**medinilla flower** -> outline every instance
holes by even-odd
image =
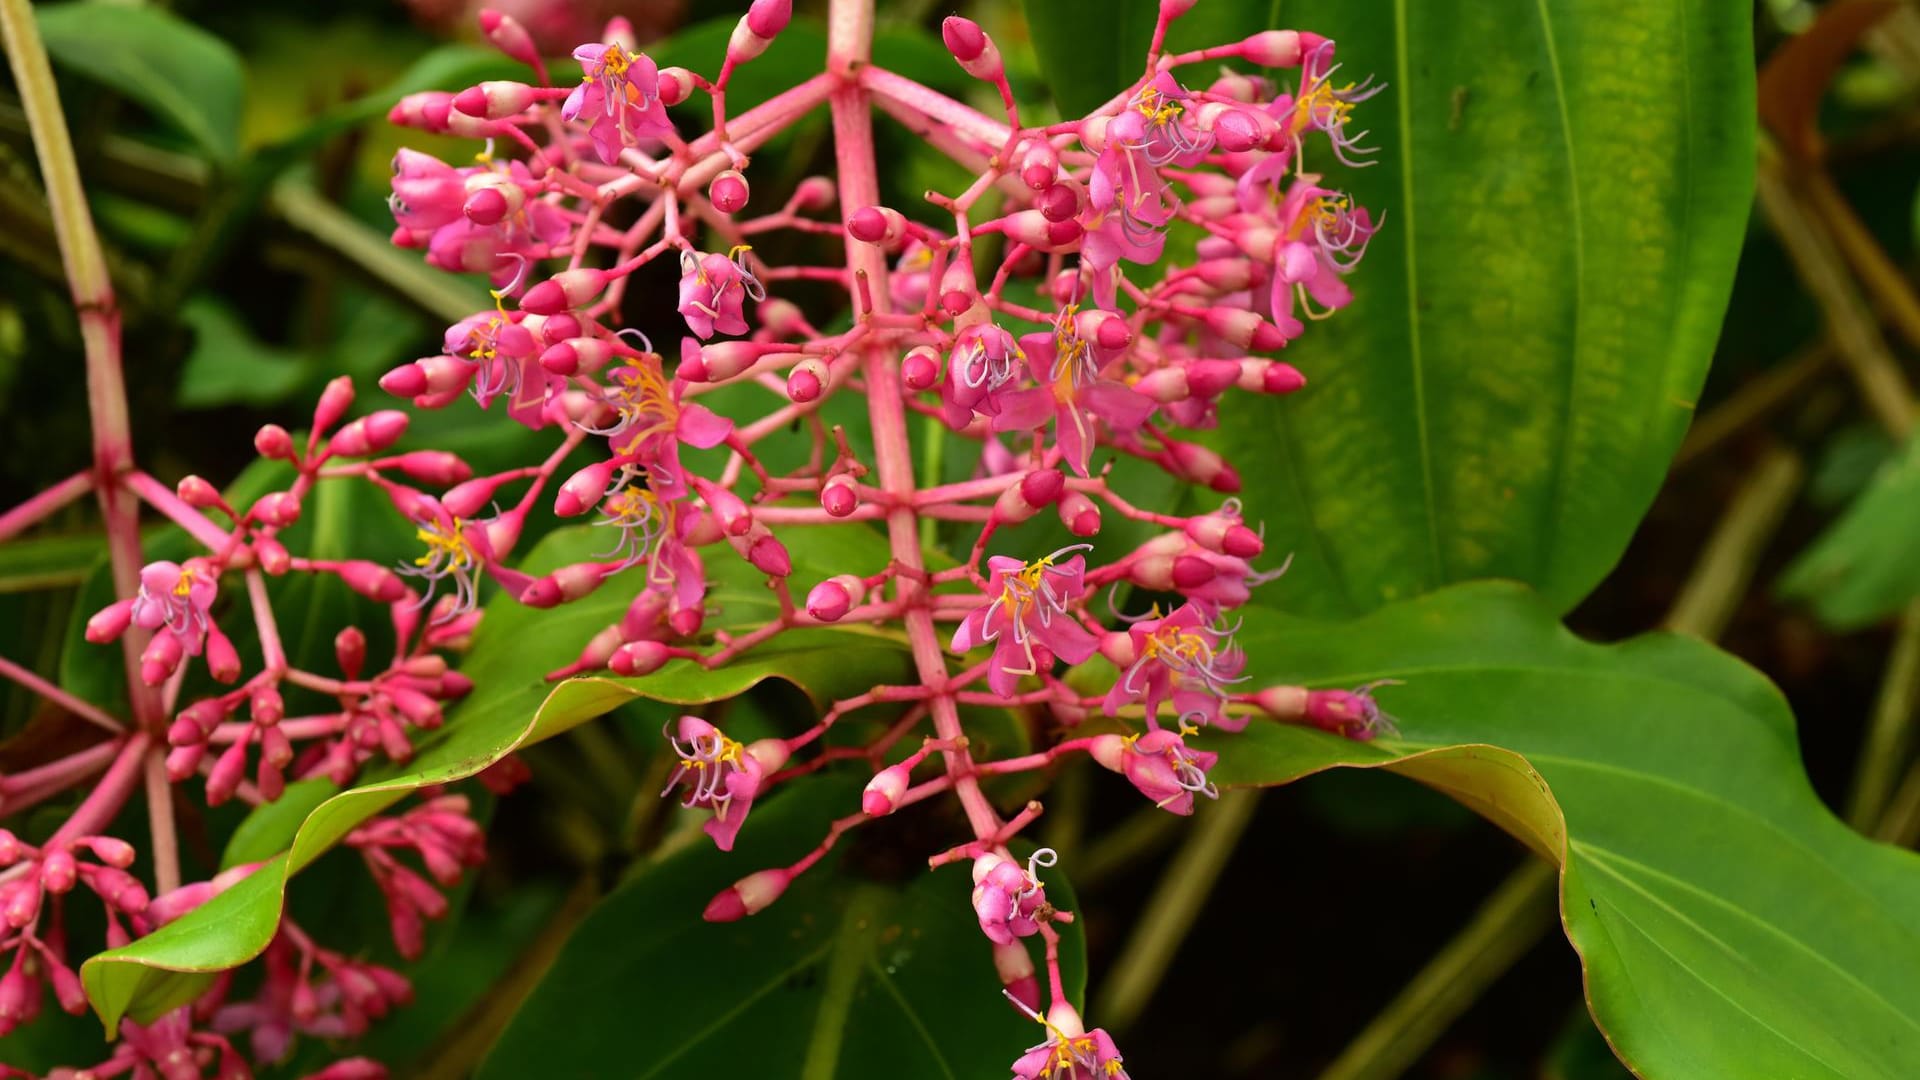
[[[696,403],[682,401],[685,383],[664,378],[659,358],[650,353],[613,371],[603,397],[617,417],[606,427],[582,427],[592,433],[607,436],[616,462],[642,472],[649,488],[661,500],[684,498],[687,488],[679,457],[680,444],[708,450],[723,443],[733,430],[733,422]]]
[[[700,718],[684,715],[678,722],[677,733],[666,736],[680,760],[662,794],[663,798],[677,786],[685,783],[687,790],[682,806],[713,810],[714,817],[703,826],[721,851],[730,851],[767,774],[785,764],[786,744],[778,739],[761,740],[747,747]]]
[[[991,323],[980,323],[962,330],[956,337],[947,365],[947,376],[941,386],[943,415],[956,429],[965,427],[975,415],[993,417],[1002,409],[1003,390],[1016,379],[1028,360],[1027,355],[1008,330]]]
[[[995,944],[1005,944],[1037,933],[1040,923],[1053,917],[1046,899],[1044,886],[1037,877],[1036,868],[1053,866],[1058,858],[1051,848],[1041,848],[1029,857],[1024,868],[1019,863],[991,851],[975,860],[972,870],[975,887],[972,894],[972,903],[982,931]]]
[[[1295,295],[1299,294],[1308,318],[1319,318],[1350,303],[1353,295],[1341,277],[1356,269],[1377,227],[1364,207],[1357,206],[1347,194],[1314,185],[1309,178],[1301,178],[1290,188],[1278,211],[1284,230],[1275,248],[1270,304],[1276,320],[1293,314]],[[1315,313],[1307,297],[1325,310]]]
[[[748,330],[743,311],[744,301],[749,298],[759,301],[765,299],[765,288],[746,266],[745,255],[749,248],[743,245],[734,247],[727,255],[683,251],[681,255],[682,275],[679,288],[678,310],[693,333],[704,341],[717,333],[733,335],[744,334]]]
[[[1195,794],[1217,799],[1220,791],[1206,776],[1217,760],[1217,754],[1189,749],[1178,732],[1162,729],[1137,736],[1097,735],[1090,749],[1091,756],[1105,767],[1121,773],[1158,807],[1179,815],[1189,815],[1193,812]]]
[[[583,66],[583,79],[563,103],[562,118],[589,124],[589,135],[602,162],[613,165],[623,148],[642,138],[659,138],[673,130],[660,98],[657,65],[643,53],[628,53],[618,44],[581,44],[572,54]]]
[[[1224,711],[1226,687],[1237,682],[1245,661],[1244,654],[1232,645],[1230,632],[1210,624],[1209,614],[1190,601],[1163,617],[1143,619],[1133,624],[1128,632],[1133,658],[1105,699],[1104,710],[1111,717],[1123,705],[1139,701],[1144,707],[1148,724],[1155,727],[1161,703],[1170,701],[1183,727],[1191,723],[1203,723],[1236,731],[1244,728],[1246,720],[1229,717]]]
[[[1385,84],[1376,84],[1371,75],[1361,82],[1335,87],[1333,80],[1341,65],[1333,61],[1334,41],[1317,36],[1303,34],[1301,43],[1304,59],[1301,89],[1291,104],[1291,116],[1279,116],[1296,142],[1308,131],[1319,131],[1326,134],[1336,159],[1350,167],[1364,167],[1375,163],[1364,159],[1378,150],[1360,145],[1368,131],[1352,132],[1350,126],[1352,108],[1385,90]]]
[[[1086,1030],[1076,1010],[1065,1001],[1056,1001],[1044,1017],[1009,994],[1008,998],[1022,1011],[1047,1028],[1047,1039],[1027,1051],[1012,1067],[1014,1080],[1130,1080],[1114,1040],[1102,1029]]]
[[[158,630],[164,626],[177,636],[187,655],[200,655],[210,624],[210,610],[217,593],[216,580],[200,560],[190,560],[184,565],[168,561],[156,561],[143,568],[140,575],[140,588],[132,603],[131,616],[133,624],[149,630]]]
[[[1128,149],[1136,149],[1154,166],[1173,164],[1191,166],[1201,161],[1212,142],[1212,136],[1191,126],[1185,114],[1189,95],[1169,73],[1163,70],[1153,82],[1129,101],[1129,108],[1111,122],[1107,130],[1109,140],[1120,139]]]
[[[1137,430],[1153,412],[1155,403],[1118,380],[1103,378],[1091,346],[1078,334],[1070,317],[1062,320],[1052,334],[1031,334],[1020,341],[1033,377],[1040,386],[1004,395],[993,425],[997,431],[1019,431],[1043,426],[1048,419],[1054,420],[1055,440],[1069,465],[1083,478],[1089,475],[1089,458],[1096,439],[1093,420],[1103,421],[1115,432],[1130,433]]]
[[[1030,563],[1003,556],[989,557],[990,578],[987,603],[969,613],[957,628],[950,645],[955,652],[964,653],[991,641],[995,648],[986,677],[994,694],[1014,695],[1020,678],[1050,669],[1055,658],[1077,665],[1096,652],[1099,640],[1068,611],[1068,604],[1082,594],[1085,559],[1078,552],[1092,548],[1083,544],[1063,548]]]
[[[499,310],[477,313],[448,327],[442,343],[448,355],[469,361],[475,369],[468,391],[483,410],[490,407],[495,398],[506,395],[508,416],[532,430],[538,430],[548,423],[546,404],[553,395],[567,388],[567,380],[550,372],[537,361],[539,347],[533,335],[520,323],[521,313]]]

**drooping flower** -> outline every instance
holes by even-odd
[[[679,289],[678,310],[693,333],[703,340],[711,338],[716,332],[733,335],[744,334],[749,329],[743,314],[744,301],[749,298],[758,301],[765,299],[765,288],[746,265],[745,254],[751,248],[741,245],[730,250],[727,255],[683,251],[681,256],[682,274]]]
[[[1308,178],[1302,178],[1290,188],[1278,211],[1284,229],[1275,247],[1270,303],[1276,322],[1293,313],[1296,294],[1307,317],[1318,319],[1352,302],[1352,293],[1341,277],[1356,269],[1377,227],[1364,207],[1357,206],[1347,194],[1317,186]],[[1325,309],[1316,313],[1307,297]]]
[[[1158,807],[1181,816],[1193,813],[1195,794],[1218,799],[1219,790],[1206,776],[1217,760],[1217,754],[1187,748],[1181,733],[1160,728],[1139,736],[1097,735],[1089,751],[1094,759],[1107,768],[1121,773]]]
[[[1012,1067],[1014,1080],[1130,1080],[1117,1046],[1104,1029],[1086,1030],[1076,1010],[1065,1001],[1056,1001],[1045,1017],[1008,993],[1015,1006],[1047,1029],[1047,1039],[1027,1051]]]
[[[986,679],[994,694],[1014,695],[1020,677],[1047,671],[1055,658],[1076,665],[1095,653],[1099,640],[1068,611],[1069,604],[1082,595],[1085,560],[1078,552],[1092,548],[1083,544],[1063,548],[1030,563],[1003,556],[989,557],[988,602],[967,615],[956,630],[950,647],[961,654],[989,641],[995,646]]]
[[[495,292],[497,310],[473,314],[449,327],[442,342],[447,354],[463,359],[474,365],[474,376],[468,391],[483,410],[490,407],[495,398],[506,395],[508,417],[536,431],[548,422],[547,405],[553,396],[566,388],[568,380],[549,371],[537,361],[538,346],[532,334],[521,323],[522,313],[506,311],[500,301],[506,292]]]
[[[660,97],[657,65],[643,53],[627,53],[619,44],[588,44],[577,47],[572,54],[583,66],[583,79],[566,98],[561,111],[563,119],[589,123],[589,133],[601,162],[609,164],[616,162],[622,149],[643,138],[659,138],[673,130]]]
[[[767,774],[785,764],[785,743],[776,739],[761,740],[750,746],[743,745],[700,718],[684,715],[679,722],[676,735],[667,736],[680,761],[662,793],[663,797],[683,782],[688,787],[683,807],[711,809],[715,816],[703,826],[721,851],[730,851]]]
[[[641,473],[654,496],[670,501],[684,497],[688,488],[678,454],[682,444],[708,450],[723,443],[733,430],[733,421],[721,417],[700,404],[682,401],[685,383],[665,378],[658,355],[649,353],[612,372],[609,385],[602,397],[617,415],[610,426],[584,428],[592,433],[608,436],[616,461]]]
[[[1227,686],[1238,681],[1245,655],[1232,645],[1230,632],[1213,624],[1199,606],[1189,601],[1163,617],[1139,620],[1128,629],[1134,658],[1108,694],[1103,705],[1107,716],[1115,715],[1121,705],[1138,701],[1144,705],[1148,726],[1158,728],[1157,717],[1161,704],[1170,701],[1185,734],[1190,723],[1202,723],[1237,731],[1245,727],[1245,720],[1230,717],[1223,711]]]
[[[1038,387],[1006,395],[993,423],[996,431],[1016,431],[1042,426],[1049,418],[1054,421],[1055,440],[1067,461],[1082,478],[1088,476],[1089,459],[1096,440],[1093,421],[1098,418],[1116,432],[1130,433],[1138,429],[1154,411],[1155,403],[1118,380],[1104,378],[1091,346],[1078,334],[1073,321],[1074,309],[1070,306],[1051,334],[1033,334],[1022,339],[1023,351]]]
[[[1037,933],[1040,923],[1052,919],[1053,910],[1047,901],[1044,886],[1037,877],[1037,868],[1054,866],[1058,856],[1051,848],[1041,848],[1030,856],[1024,868],[1017,862],[991,851],[975,860],[972,870],[975,887],[972,894],[972,903],[982,931],[995,944],[1005,944]]]
[[[184,566],[170,561],[157,561],[146,566],[140,573],[140,587],[132,606],[132,623],[148,630],[157,630],[164,626],[178,637],[187,655],[200,655],[210,623],[210,609],[218,590],[214,576],[200,560],[189,560]]]
[[[1354,106],[1371,98],[1385,89],[1385,84],[1376,84],[1372,76],[1357,84],[1350,82],[1337,88],[1332,81],[1341,65],[1333,61],[1334,41],[1320,37],[1303,59],[1301,91],[1291,101],[1291,116],[1281,117],[1296,144],[1307,131],[1320,131],[1327,135],[1337,160],[1351,167],[1364,167],[1374,163],[1364,159],[1378,150],[1361,144],[1369,131],[1350,131],[1351,116]]]

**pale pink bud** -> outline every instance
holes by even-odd
[[[387,113],[389,123],[437,134],[448,132],[453,94],[440,91],[421,91],[402,97]]]
[[[1286,394],[1295,392],[1304,387],[1307,381],[1304,375],[1291,365],[1279,362],[1275,362],[1263,372],[1261,391],[1272,394]]]
[[[692,485],[705,502],[726,535],[736,537],[743,536],[753,529],[754,521],[752,514],[744,501],[730,491],[700,477],[690,477]]]
[[[452,485],[466,480],[472,476],[471,467],[455,454],[444,451],[416,451],[401,455],[392,462],[412,479],[436,485]]]
[[[462,211],[465,217],[477,225],[491,227],[519,208],[516,204],[523,201],[523,197],[518,197],[521,190],[516,186],[504,187],[497,185],[484,185],[470,192],[463,204]]]
[[[1270,351],[1286,345],[1287,338],[1280,329],[1246,309],[1214,307],[1205,310],[1204,321],[1210,332],[1240,348],[1258,351]]]
[[[40,881],[31,875],[0,888],[0,917],[4,917],[7,924],[16,928],[32,924],[38,916],[41,907],[42,889]]]
[[[105,644],[117,640],[126,630],[131,622],[134,600],[130,598],[112,603],[90,617],[85,627],[85,639],[92,644]]]
[[[661,103],[668,106],[678,105],[690,97],[696,86],[692,74],[685,68],[676,66],[658,69],[658,93]]]
[[[939,384],[943,371],[941,357],[931,346],[921,345],[909,351],[902,361],[902,381],[904,386],[913,391],[925,391]]]
[[[1025,142],[1020,158],[1020,175],[1023,182],[1034,191],[1043,191],[1052,186],[1057,176],[1059,164],[1057,153],[1051,144],[1041,137]]]
[[[0,866],[8,866],[18,861],[30,851],[27,845],[21,843],[15,835],[10,830],[0,829]]]
[[[1049,252],[1066,250],[1078,243],[1084,231],[1078,220],[1071,217],[1064,220],[1050,220],[1048,215],[1039,210],[1020,210],[1004,218],[1003,230],[1010,238],[1040,250]]]
[[[606,665],[617,673],[626,676],[646,676],[658,670],[671,658],[667,645],[656,641],[638,641],[625,644],[613,651]]]
[[[45,852],[42,862],[40,876],[42,886],[50,893],[63,894],[70,892],[77,880],[77,867],[73,854],[69,850],[58,849]]]
[[[529,583],[517,598],[523,605],[538,609],[545,609],[589,595],[607,580],[598,565],[585,563],[564,567]]]
[[[255,723],[265,726],[277,724],[285,715],[284,701],[277,688],[271,684],[263,683],[254,687],[249,696],[249,712]]]
[[[867,784],[863,793],[862,810],[870,816],[878,817],[890,814],[906,792],[911,780],[911,766],[907,760],[880,770]]]
[[[513,81],[486,81],[456,93],[452,101],[454,109],[469,116],[495,120],[511,117],[522,112],[536,100],[535,88],[524,83]]]
[[[891,249],[898,246],[907,233],[907,220],[897,211],[883,206],[869,206],[854,212],[846,221],[847,231],[853,238],[862,242],[879,245]]]
[[[795,209],[818,210],[825,209],[833,203],[836,197],[836,187],[832,180],[823,176],[811,176],[802,180],[795,190],[791,203]]]
[[[339,564],[338,572],[341,580],[356,592],[372,600],[382,603],[392,603],[406,596],[407,588],[404,581],[391,570],[384,566],[364,560],[352,560]]]
[[[1169,457],[1174,468],[1181,478],[1196,483],[1204,484],[1218,491],[1229,493],[1238,491],[1240,487],[1239,475],[1212,449],[1193,443],[1173,442],[1169,447]]]
[[[206,783],[206,798],[209,806],[219,806],[232,797],[245,773],[247,742],[237,741],[225,750],[216,761]]]
[[[255,437],[254,444],[256,450],[262,457],[272,460],[289,460],[293,457],[294,451],[292,438],[285,429],[275,424],[267,424],[260,428]]]
[[[1239,55],[1250,62],[1263,67],[1297,67],[1302,61],[1301,37],[1297,31],[1285,30],[1269,30],[1250,36],[1239,45]]]
[[[745,207],[750,195],[750,189],[746,179],[739,171],[729,169],[718,174],[709,185],[708,196],[713,206],[722,213],[730,215]]]
[[[608,342],[592,338],[569,338],[546,348],[539,358],[543,368],[557,375],[568,376],[581,373],[593,373],[602,369],[613,356],[614,350]]]
[[[165,762],[167,774],[170,780],[177,783],[185,780],[195,773],[206,749],[204,742],[188,745],[176,746],[168,754]]]
[[[520,63],[534,65],[539,62],[539,55],[531,37],[521,24],[511,16],[492,9],[482,9],[478,16],[478,22],[484,36],[503,54]]]
[[[762,535],[751,541],[746,554],[748,561],[758,570],[773,577],[786,577],[792,572],[791,558],[785,546],[769,532]]]
[[[262,496],[254,503],[250,511],[253,518],[265,524],[284,529],[298,521],[302,509],[299,497],[290,492],[273,492]]]
[[[114,867],[124,869],[131,866],[135,858],[135,850],[130,843],[115,837],[95,835],[78,839],[76,843],[87,848],[102,862]]]
[[[278,576],[286,573],[291,567],[291,556],[285,547],[276,539],[263,536],[256,536],[253,545],[255,555],[263,571],[270,575]]]
[[[1205,259],[1196,265],[1195,270],[1198,277],[1209,286],[1221,292],[1236,292],[1249,288],[1252,278],[1252,263],[1243,257]]]
[[[865,584],[857,575],[842,574],[832,577],[818,584],[809,592],[806,602],[806,608],[810,616],[824,622],[834,622],[844,617],[848,611],[863,600],[865,592]]]
[[[554,512],[561,517],[577,516],[596,507],[606,493],[615,465],[611,459],[588,465],[575,472],[560,487],[555,497]]]
[[[986,81],[997,81],[1004,76],[1004,68],[1000,54],[989,36],[972,20],[957,16],[949,16],[942,23],[942,40],[967,74]]]
[[[858,507],[860,502],[856,484],[852,476],[846,473],[840,473],[831,477],[823,484],[820,495],[821,506],[831,515],[837,518],[843,518],[852,514]]]
[[[189,505],[199,509],[206,509],[220,506],[222,501],[218,491],[206,480],[196,475],[187,475],[176,485],[176,493],[181,500]]]
[[[610,279],[610,275],[603,271],[590,268],[581,268],[562,272],[528,289],[521,301],[521,309],[535,314],[553,315],[584,304],[602,291]]]
[[[1057,506],[1057,511],[1061,521],[1074,536],[1081,537],[1095,536],[1099,531],[1102,523],[1100,510],[1090,497],[1080,491],[1070,491],[1062,496]]]
[[[791,400],[800,404],[812,403],[820,397],[829,380],[829,372],[827,366],[817,358],[809,357],[794,366],[787,379],[787,392]]]
[[[786,868],[764,870],[747,876],[714,897],[703,912],[703,918],[710,922],[729,922],[758,913],[777,900],[791,882],[793,876]]]
[[[792,0],[753,0],[745,19],[752,32],[763,38],[772,39],[787,26],[792,14]]]

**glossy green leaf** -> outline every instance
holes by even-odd
[[[700,913],[715,894],[749,872],[795,859],[816,845],[827,821],[858,803],[857,786],[831,778],[802,785],[756,809],[734,852],[721,854],[701,835],[639,872],[603,901],[579,928],[482,1066],[481,1079],[529,1076],[687,1078],[743,1073],[774,1080],[893,1076],[953,1080],[1002,1075],[1015,1057],[1045,1034],[1008,1006],[968,901],[972,884],[963,863],[928,873],[921,862],[904,888],[859,879],[837,849],[763,912],[731,924],[705,924]],[[1084,952],[1078,923],[1063,925],[1063,972],[1076,1002],[1084,992]],[[1046,871],[1050,899],[1065,910],[1075,905],[1063,875]]]
[[[582,678],[549,685],[542,674],[569,661],[587,636],[622,612],[638,579],[632,570],[584,601],[536,614],[503,597],[491,604],[464,670],[483,688],[455,710],[444,727],[420,742],[413,761],[377,779],[327,798],[301,817],[289,843],[255,873],[192,913],[129,946],[96,955],[81,967],[89,999],[111,1032],[124,1015],[142,1019],[191,998],[213,973],[242,964],[264,950],[277,926],[289,880],[361,822],[423,786],[450,783],[473,775],[522,746],[551,737],[639,696],[677,704],[701,704],[734,696],[769,678],[785,679],[809,694],[849,693],[885,680],[898,681],[907,669],[904,646],[892,638],[853,630],[817,629],[786,633],[714,672],[680,660],[643,679]],[[553,534],[529,555],[528,566],[536,574],[580,557],[582,548],[604,540],[582,528]],[[271,807],[238,834],[239,861],[261,858],[272,845],[258,838],[285,835],[291,815]],[[296,786],[288,797],[304,800],[323,790]]]
[[[1895,613],[1920,594],[1920,561],[1913,557],[1914,538],[1920,535],[1920,438],[1914,438],[1896,457],[1882,465],[1866,488],[1830,528],[1790,565],[1778,586],[1782,594],[1808,603],[1824,622],[1839,629],[1856,629]]]
[[[48,53],[68,71],[106,84],[185,134],[217,163],[229,163],[237,157],[239,122],[245,87],[241,60],[226,43],[163,8],[90,0],[34,7],[35,13]]]
[[[1788,704],[1764,677],[1696,639],[1661,634],[1606,648],[1579,641],[1557,625],[1549,605],[1515,585],[1483,584],[1452,588],[1345,623],[1328,624],[1253,610],[1240,639],[1265,677],[1345,687],[1381,679],[1404,680],[1377,692],[1403,732],[1397,739],[1359,745],[1303,728],[1263,723],[1211,743],[1223,755],[1214,778],[1236,784],[1280,783],[1333,766],[1382,767],[1414,777],[1461,800],[1562,866],[1561,911],[1567,934],[1582,959],[1590,1008],[1618,1054],[1642,1076],[1886,1080],[1910,1076],[1920,1049],[1920,857],[1857,836],[1822,805],[1804,775]]]
[[[1311,323],[1284,356],[1308,375],[1307,390],[1282,400],[1239,401],[1222,415],[1221,447],[1243,473],[1248,516],[1267,522],[1269,550],[1293,553],[1292,569],[1272,602],[1315,614],[1355,614],[1459,580],[1501,576],[1533,583],[1558,611],[1570,609],[1613,567],[1659,486],[1694,408],[1728,296],[1752,194],[1754,108],[1750,5],[1724,0],[1430,4],[1398,0],[1286,0],[1279,21],[1335,38],[1342,79],[1378,74],[1388,88],[1354,110],[1353,125],[1370,130],[1378,165],[1357,171],[1332,160],[1322,136],[1306,140],[1306,165],[1386,219],[1351,283],[1356,300],[1329,320]]]
[[[178,403],[185,408],[206,408],[236,404],[267,405],[287,399],[301,384],[308,364],[300,355],[262,343],[227,305],[206,296],[192,299],[181,309],[180,318],[194,333],[194,344],[182,372],[177,392]]]
[[[1085,115],[1141,77],[1159,13],[1159,0],[1023,0],[1042,78],[1065,116]],[[1272,26],[1279,0],[1237,0],[1198,4],[1169,29],[1166,51],[1172,52],[1234,42]]]

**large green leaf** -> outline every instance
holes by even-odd
[[[678,704],[700,704],[735,696],[769,678],[784,679],[815,698],[850,693],[902,675],[906,669],[904,645],[886,636],[852,630],[814,629],[787,633],[714,672],[680,660],[643,679],[579,678],[551,686],[542,674],[569,661],[595,629],[618,616],[638,582],[631,571],[586,600],[549,611],[532,612],[503,597],[491,604],[464,669],[480,687],[403,769],[328,798],[300,817],[284,850],[256,873],[180,920],[126,947],[96,955],[83,965],[82,978],[91,1001],[111,1032],[126,1014],[141,1019],[190,999],[213,973],[244,963],[266,948],[277,926],[289,880],[361,822],[423,786],[450,783],[473,775],[522,746],[556,735],[638,697]],[[528,566],[536,574],[573,560],[589,542],[585,528],[550,535],[529,557]],[[260,858],[296,819],[271,807],[242,829],[245,856]],[[322,789],[296,785],[288,797],[324,794]]]
[[[1452,588],[1339,625],[1251,611],[1241,638],[1262,675],[1324,686],[1404,679],[1378,692],[1404,735],[1361,745],[1300,728],[1261,723],[1212,743],[1223,755],[1214,776],[1231,784],[1271,784],[1337,766],[1382,767],[1414,777],[1460,799],[1562,866],[1561,911],[1567,934],[1581,956],[1591,1010],[1617,1053],[1642,1076],[1774,1080],[1782,1077],[1866,1080],[1911,1076],[1920,1047],[1920,857],[1860,838],[1822,806],[1802,771],[1791,713],[1781,695],[1761,675],[1698,640],[1662,634],[1607,648],[1581,642],[1558,626],[1548,605],[1514,585],[1484,584]]]
[[[1920,561],[1913,557],[1914,538],[1920,534],[1920,438],[1913,438],[1898,457],[1884,464],[1850,507],[1788,568],[1779,585],[1782,594],[1808,602],[1824,622],[1841,629],[1856,629],[1898,611],[1920,593]]]
[[[68,71],[103,82],[183,132],[217,163],[230,163],[238,155],[238,128],[244,92],[244,73],[238,57],[226,43],[162,8],[92,0],[34,7],[36,16],[48,53]]]
[[[1531,582],[1561,612],[1580,601],[1615,563],[1657,489],[1692,413],[1729,291],[1752,191],[1754,107],[1749,5],[1728,0],[1549,0],[1440,5],[1399,0],[1284,0],[1278,21],[1335,38],[1344,79],[1376,72],[1389,86],[1354,111],[1353,125],[1372,131],[1376,168],[1340,167],[1317,135],[1306,140],[1306,164],[1386,218],[1352,283],[1356,300],[1330,320],[1311,324],[1285,355],[1308,375],[1308,389],[1285,400],[1238,401],[1222,412],[1221,445],[1244,475],[1249,516],[1267,521],[1270,548],[1295,555],[1283,592],[1289,610],[1351,615],[1455,581],[1500,576]]]
[[[853,784],[827,780],[806,784],[754,811],[734,853],[720,853],[702,836],[630,878],[580,925],[554,965],[503,1035],[481,1069],[481,1078],[533,1076],[691,1078],[745,1071],[767,1079],[904,1076],[958,1080],[1001,1075],[1018,1054],[1045,1034],[1007,1005],[968,901],[971,884],[963,864],[930,873],[921,868],[905,889],[863,881],[837,863],[815,866],[766,911],[731,924],[705,924],[699,915],[714,894],[754,870],[790,862],[816,845],[828,821],[859,803]],[[1078,924],[1063,925],[1063,966],[1069,995],[1078,1000],[1084,988],[1084,953]],[[1048,871],[1049,899],[1064,910],[1075,906],[1063,876]]]

